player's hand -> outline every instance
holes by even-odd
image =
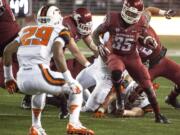
[[[5,87],[9,93],[10,94],[12,94],[18,91],[17,84],[15,80],[13,79],[11,80],[5,80]]]
[[[146,47],[149,47],[147,48],[154,50],[152,49],[157,49],[155,48],[159,45],[158,44],[154,38],[150,36],[148,36],[144,38],[144,43]]]
[[[71,89],[73,94],[80,94],[82,90],[82,86],[80,85],[78,81],[75,80],[70,83],[69,84],[69,85]]]
[[[176,11],[175,11],[171,9],[169,9],[169,10],[165,12],[164,17],[165,15],[166,19],[170,19],[176,15]]]
[[[105,109],[103,107],[99,107],[98,109],[93,115],[94,118],[104,118],[105,116]]]
[[[98,111],[94,113],[93,116],[95,118],[104,118],[105,116],[106,115],[102,112]]]
[[[164,115],[160,114],[156,116],[155,121],[155,122],[160,123],[166,124],[171,123],[169,121]]]
[[[105,57],[109,54],[110,54],[110,50],[102,44],[100,45],[98,45],[98,51],[100,56],[104,58]]]

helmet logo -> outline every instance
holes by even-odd
[[[80,21],[79,20],[81,16],[82,15],[74,13],[74,18],[76,21]]]

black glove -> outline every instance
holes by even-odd
[[[155,122],[160,123],[169,124],[170,122],[169,121],[164,115],[160,114],[156,116],[155,121]]]
[[[176,14],[176,11],[175,11],[171,9],[169,9],[169,10],[165,12],[164,17],[165,15],[166,19],[171,19],[172,16],[173,18]]]

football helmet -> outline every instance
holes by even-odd
[[[38,25],[50,25],[57,26],[61,26],[62,24],[63,17],[61,15],[60,9],[58,7],[51,5],[44,5],[46,6],[42,6],[39,10],[37,14],[37,21]]]
[[[125,0],[122,8],[121,15],[124,21],[129,24],[133,24],[138,22],[141,17],[142,13],[144,9],[144,5],[142,0]]]
[[[73,13],[73,18],[75,21],[77,25],[78,32],[82,35],[87,35],[91,33],[92,29],[92,15],[90,11],[85,8],[80,8],[76,9]]]

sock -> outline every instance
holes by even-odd
[[[36,127],[42,127],[41,122],[41,114],[42,110],[40,109],[32,109],[32,125]]]
[[[147,88],[146,87],[145,92],[147,95],[149,101],[152,107],[156,117],[157,116],[160,114],[160,111],[158,103],[156,99],[156,97],[153,89],[151,88]]]
[[[79,123],[80,109],[81,109],[82,101],[82,92],[79,94],[70,94],[69,98],[70,104],[70,113],[69,122],[72,123]]]

